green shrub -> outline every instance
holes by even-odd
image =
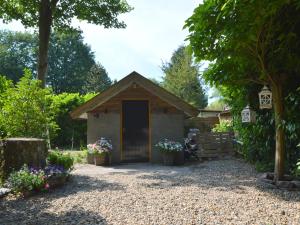
[[[45,186],[46,183],[45,176],[44,172],[41,170],[30,170],[27,165],[24,165],[19,171],[13,172],[10,174],[8,178],[6,183],[8,187],[12,189],[13,192],[18,193],[22,193],[26,191],[37,191],[42,190]]]
[[[47,162],[50,165],[56,165],[64,167],[65,170],[71,170],[73,167],[74,161],[73,157],[69,154],[67,153],[63,153],[59,151],[52,151],[48,153]]]
[[[70,154],[70,156],[74,159],[74,163],[86,163],[87,151],[87,149],[81,148],[79,149],[81,150],[64,150],[63,153],[66,154],[66,153]]]
[[[50,88],[41,88],[40,81],[32,78],[31,72],[27,69],[24,70],[24,75],[16,85],[6,88],[5,92],[0,96],[1,100],[0,115],[0,132],[2,136],[25,137],[48,138],[49,136],[55,136],[58,127],[54,119],[54,110],[51,105],[51,99],[52,93]]]
[[[272,162],[268,163],[264,162],[260,162],[258,160],[255,164],[255,167],[258,172],[272,172],[274,169],[274,163]]]
[[[216,124],[214,128],[213,127],[212,132],[229,132],[233,131],[233,128],[232,121],[225,120],[221,120],[219,124]]]
[[[300,159],[296,164],[295,173],[294,171],[295,175],[295,176],[300,177]]]
[[[69,113],[76,108],[81,105],[88,100],[95,96],[94,92],[85,95],[81,95],[78,93],[64,93],[52,96],[52,103],[51,107],[56,110],[54,119],[60,129],[57,131],[57,135],[52,137],[51,143],[53,147],[66,148],[72,146],[73,141],[73,147],[79,148],[81,145],[86,146],[86,138],[87,132],[86,134],[87,126],[86,121],[80,120],[76,120],[72,119]]]

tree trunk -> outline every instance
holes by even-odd
[[[37,77],[41,82],[41,87],[45,87],[46,76],[48,64],[48,53],[50,37],[52,21],[52,8],[51,10],[50,0],[41,0],[39,12],[39,42],[38,63],[38,72]]]
[[[284,175],[284,166],[285,144],[285,140],[283,124],[282,125],[284,114],[284,105],[283,100],[282,85],[280,82],[276,82],[272,87],[273,96],[274,104],[275,119],[276,137],[276,141],[275,162],[275,172],[274,170],[275,177],[275,181],[282,180]]]

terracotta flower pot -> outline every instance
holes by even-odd
[[[110,164],[110,158],[109,154],[105,154],[97,155],[98,154],[94,155],[94,164],[97,166],[109,166]]]
[[[47,181],[48,183],[50,188],[55,188],[61,186],[65,183],[66,183],[67,177],[66,175],[61,175],[57,176],[53,176],[49,177]]]

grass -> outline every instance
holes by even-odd
[[[72,157],[74,158],[74,163],[87,163],[86,159],[87,153],[87,151],[85,150],[74,150],[66,149],[62,149],[62,152],[66,154],[68,154]]]

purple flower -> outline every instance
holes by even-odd
[[[46,176],[50,176],[53,175],[66,173],[66,171],[63,166],[57,165],[50,165],[48,166],[44,169]]]

